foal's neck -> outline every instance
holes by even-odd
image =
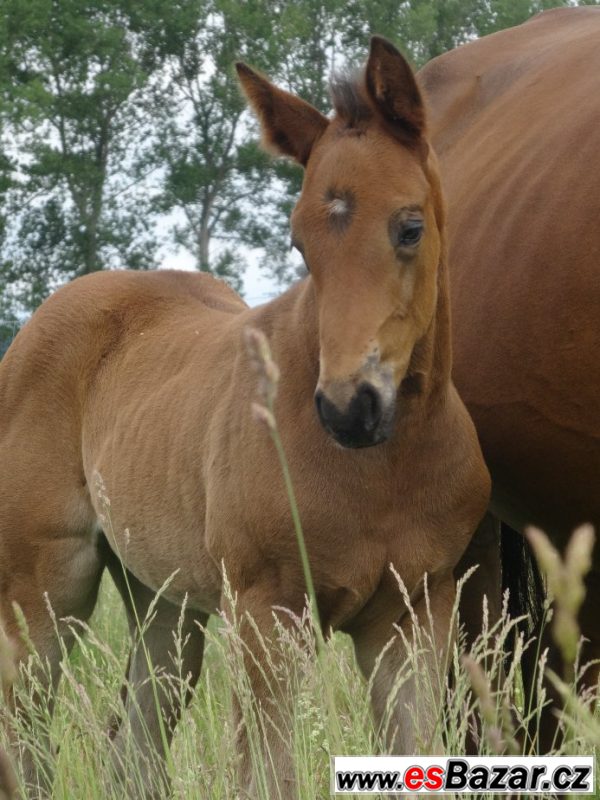
[[[445,247],[443,247],[437,274],[438,292],[436,310],[428,331],[416,345],[414,349],[409,368],[409,375],[413,373],[424,376],[423,399],[428,405],[433,405],[446,396],[451,380],[452,357],[451,346],[450,307],[448,274]]]

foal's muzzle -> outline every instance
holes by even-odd
[[[368,447],[385,441],[391,433],[394,414],[394,409],[385,406],[381,392],[369,382],[363,382],[357,388],[346,408],[341,411],[319,388],[315,395],[316,408],[321,422],[326,431],[342,446],[350,448]]]

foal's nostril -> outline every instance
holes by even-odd
[[[320,419],[323,420],[323,403],[324,395],[321,390],[317,390],[315,394],[314,398],[316,409]]]
[[[357,404],[360,409],[364,428],[368,431],[373,431],[379,423],[381,419],[383,410],[381,397],[379,392],[370,384],[363,384],[358,388],[356,399]]]

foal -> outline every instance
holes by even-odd
[[[373,711],[380,724],[389,712],[385,702],[407,653],[395,624],[410,634],[410,617],[389,564],[401,574],[419,618],[428,623],[422,580],[427,572],[436,647],[442,655],[449,637],[455,586],[452,571],[488,505],[489,480],[471,421],[452,384],[443,204],[435,158],[427,140],[423,103],[410,67],[390,43],[374,37],[363,76],[333,83],[334,116],[330,119],[242,63],[237,66],[241,83],[260,121],[266,145],[305,166],[304,187],[291,219],[293,243],[303,255],[311,275],[271,303],[250,310],[233,291],[208,275],[172,272],[103,272],[74,281],[50,298],[21,332],[0,365],[0,452],[4,468],[0,482],[0,595],[2,616],[10,636],[19,639],[11,603],[18,602],[28,622],[30,635],[58,682],[61,653],[43,597],[46,592],[57,617],[90,617],[103,569],[108,565],[122,593],[133,631],[165,579],[176,570],[143,640],[154,665],[172,672],[173,631],[186,595],[184,671],[199,677],[203,645],[200,624],[224,604],[222,566],[234,591],[248,649],[247,670],[257,701],[269,709],[275,725],[265,733],[271,756],[265,767],[271,797],[294,797],[294,765],[273,731],[285,722],[285,703],[270,704],[250,617],[267,642],[274,627],[274,605],[302,614],[306,588],[276,453],[266,432],[251,417],[249,406],[256,380],[242,338],[249,325],[266,333],[282,377],[275,410],[299,505],[321,618],[326,630],[342,629],[353,637],[360,668],[369,677],[380,653],[390,641],[373,679]],[[144,655],[134,648],[128,677],[136,697],[126,700],[131,731],[141,751],[154,758],[161,749],[161,733]],[[391,752],[414,752],[418,744],[412,716],[419,717],[419,737],[428,740],[437,709],[423,708],[409,680],[393,701],[386,747]],[[250,797],[259,791],[250,769],[248,739],[242,727],[240,741],[243,782]],[[180,711],[173,699],[164,713],[171,724]],[[126,747],[123,728],[114,736],[117,753]],[[423,670],[435,671],[434,657],[423,657]],[[25,760],[27,780],[40,780]],[[110,498],[110,535],[103,529]],[[72,634],[62,626],[67,646]]]

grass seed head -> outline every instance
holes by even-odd
[[[553,599],[555,611],[553,621],[553,637],[561,652],[565,664],[571,671],[576,659],[581,635],[578,620],[578,613],[585,597],[585,578],[591,567],[591,557],[595,539],[592,527],[588,525],[579,528],[574,532],[566,548],[563,560],[544,532],[534,528],[527,529],[526,534],[539,564],[547,579],[549,593]]]
[[[254,328],[246,328],[244,335],[247,349],[252,364],[258,376],[258,394],[265,405],[271,407],[275,399],[280,375],[279,369],[273,359],[271,353],[267,338],[263,332]]]

